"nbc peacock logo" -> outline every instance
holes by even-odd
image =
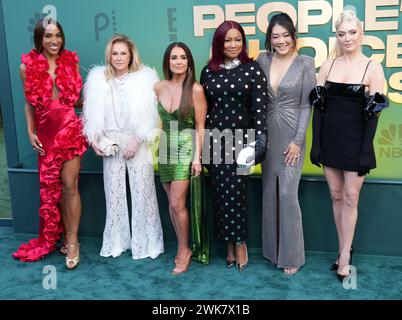
[[[402,124],[391,124],[386,128],[381,130],[380,135],[377,141],[379,145],[379,157],[396,158],[402,158]]]
[[[29,24],[27,28],[31,38],[31,42],[33,45],[34,40],[33,35],[37,22],[42,19],[49,19],[46,21],[57,21],[57,10],[55,6],[51,5],[46,5],[42,8],[42,12],[36,12],[29,20]]]
[[[31,44],[35,43],[34,42],[33,33],[36,25],[39,20],[46,17],[46,15],[47,14],[43,13],[36,12],[29,20],[29,24],[27,28],[28,31],[31,39]]]

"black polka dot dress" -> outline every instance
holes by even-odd
[[[244,63],[230,70],[223,69],[217,72],[212,72],[207,65],[202,71],[200,81],[204,88],[208,103],[208,110],[206,124],[207,133],[206,142],[208,142],[209,159],[202,159],[210,162],[206,165],[211,180],[214,221],[214,232],[218,239],[228,242],[239,242],[247,239],[248,220],[247,213],[247,188],[248,176],[239,170],[236,163],[236,155],[246,144],[251,142],[261,134],[266,134],[265,119],[266,112],[265,107],[267,92],[266,79],[264,73],[257,62]]]

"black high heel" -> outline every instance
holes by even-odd
[[[337,277],[340,282],[343,283],[344,279],[349,275],[342,275],[338,273],[337,272]]]
[[[336,262],[332,264],[330,268],[330,271],[334,271],[338,269],[338,265]],[[353,246],[352,245],[350,250],[351,260],[352,258],[352,257],[354,250]],[[340,253],[338,253],[337,258],[338,261],[339,259]],[[350,264],[352,263],[351,261]]]
[[[338,264],[335,262],[331,265],[330,270],[330,271],[334,271],[338,269]],[[340,253],[338,253],[337,258],[336,260],[339,261]]]
[[[344,275],[340,274],[337,272],[337,277],[339,281],[343,283],[344,279],[349,276],[350,272],[350,271],[349,269],[349,273],[348,275]],[[349,255],[350,253],[348,264],[348,266],[352,265],[352,259],[353,251],[354,251],[352,247],[350,251]],[[340,255],[341,254],[337,255],[340,256]]]

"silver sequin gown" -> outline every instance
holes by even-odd
[[[268,97],[266,122],[268,131],[268,150],[266,158],[262,165],[263,201],[262,238],[263,256],[279,267],[300,267],[305,263],[304,250],[304,244],[301,212],[298,200],[298,189],[305,153],[305,135],[309,122],[311,110],[308,95],[315,86],[315,75],[314,60],[307,56],[296,56],[280,83],[277,90],[277,96],[271,89],[269,76],[272,57],[263,52],[257,60],[267,76]],[[295,167],[285,165],[284,161],[285,157],[284,152],[292,141],[301,146],[300,159]]]

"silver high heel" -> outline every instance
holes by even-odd
[[[239,246],[244,245],[246,253],[247,261],[246,263],[242,264],[236,262],[236,266],[239,271],[241,272],[245,270],[248,266],[248,253],[246,244],[243,240],[240,244],[236,243],[236,246]]]

